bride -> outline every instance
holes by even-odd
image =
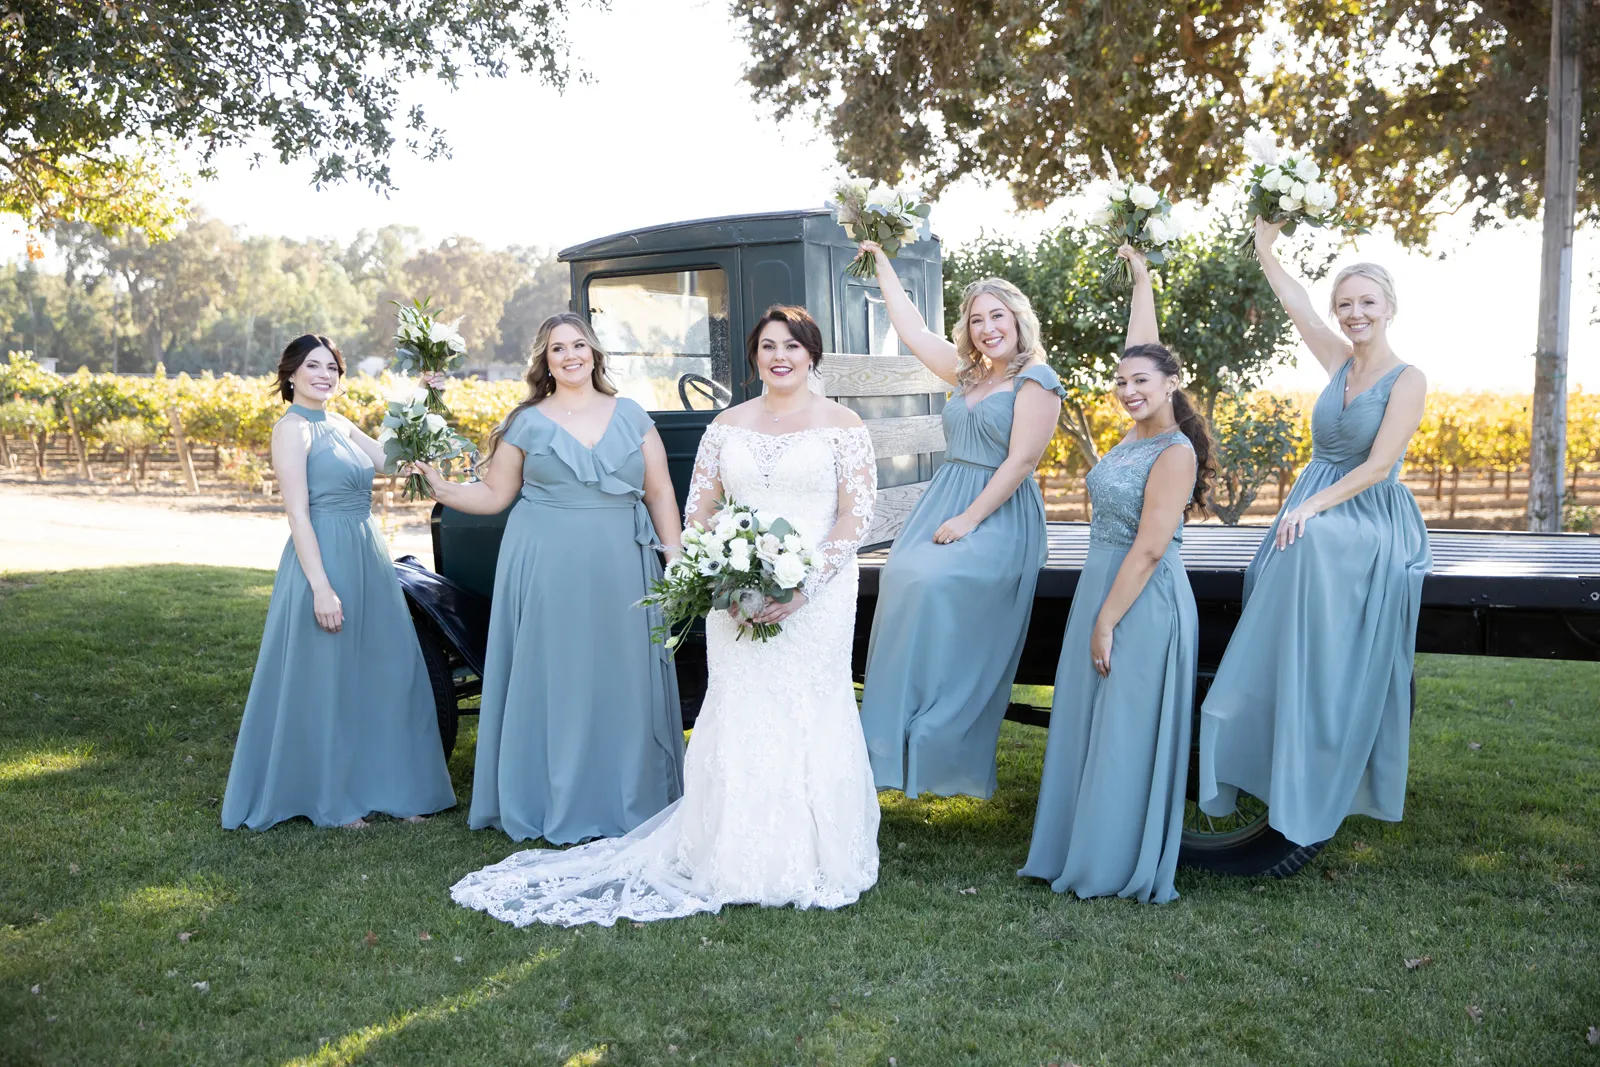
[[[740,637],[740,623],[718,611],[705,620],[709,685],[686,755],[684,796],[624,837],[598,840],[563,851],[531,848],[465,877],[452,888],[453,900],[519,926],[536,922],[559,925],[657,920],[719,910],[725,904],[837,908],[853,902],[877,880],[879,811],[852,683],[851,652],[857,593],[856,547],[870,524],[876,485],[875,458],[867,432],[853,411],[811,392],[806,379],[822,356],[821,331],[803,308],[770,308],[749,335],[747,359],[766,387],[765,395],[723,411],[708,428],[700,444],[686,508],[686,520],[708,526],[722,498],[781,515],[817,546],[818,569],[788,604],[769,602],[755,620],[782,624],[782,633],[764,643]]]

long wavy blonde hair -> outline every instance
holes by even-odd
[[[958,354],[957,382],[963,391],[984,380],[992,371],[993,361],[986,355],[978,351],[971,338],[968,324],[973,304],[980,296],[989,295],[997,299],[1012,313],[1016,323],[1017,351],[1006,366],[1006,378],[1012,378],[1035,359],[1046,361],[1046,355],[1041,342],[1041,326],[1028,297],[1012,283],[999,277],[985,277],[970,283],[963,292],[959,315],[951,335]]]
[[[579,332],[591,350],[593,361],[591,380],[594,388],[602,394],[614,396],[618,392],[606,374],[607,356],[589,322],[582,316],[572,312],[562,312],[547,318],[537,330],[523,379],[529,387],[529,393],[488,436],[484,452],[490,456],[519,413],[554,393],[556,384],[548,364],[548,350],[553,330],[564,325],[573,327]]]

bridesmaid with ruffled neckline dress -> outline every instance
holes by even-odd
[[[345,371],[339,350],[325,336],[305,335],[288,344],[278,366],[280,395],[293,402],[272,433],[272,458],[293,534],[281,558],[222,806],[222,827],[262,830],[292,817],[304,817],[319,826],[362,828],[373,811],[412,821],[455,805],[430,686],[411,618],[384,542],[371,514],[373,476],[384,455],[377,443],[343,417],[324,410]]]
[[[679,515],[663,444],[650,416],[635,401],[618,395],[605,373],[605,354],[585,318],[564,312],[544,321],[535,338],[527,375],[530,396],[508,415],[489,441],[490,458],[482,482],[448,482],[427,464],[417,464],[441,504],[472,514],[495,514],[511,506],[497,561],[479,719],[470,828],[498,828],[515,840],[543,839],[552,845],[623,836],[682,795],[684,739],[675,670],[663,647],[650,636],[659,615],[635,606],[663,571],[658,548],[675,555],[680,545]]]
[[[1413,662],[1422,583],[1432,564],[1428,536],[1418,505],[1398,477],[1406,448],[1423,415],[1426,384],[1422,371],[1398,360],[1386,334],[1397,307],[1392,279],[1382,267],[1364,262],[1344,268],[1335,278],[1331,305],[1338,331],[1319,319],[1303,286],[1288,274],[1271,250],[1280,227],[1256,219],[1256,245],[1262,268],[1305,342],[1332,379],[1312,410],[1313,452],[1246,573],[1243,612],[1202,707],[1198,803],[1212,817],[1232,813],[1242,790],[1267,803],[1269,824],[1297,845],[1312,846],[1329,839],[1349,814],[1399,822],[1403,814],[1407,774]]]
[[[862,721],[877,787],[918,794],[992,796],[997,784],[996,747],[1029,621],[1038,574],[1047,557],[1045,510],[1033,473],[1055,430],[1065,390],[1044,359],[1038,323],[1026,296],[1004,279],[983,278],[967,288],[953,342],[930,330],[903,289],[886,254],[869,241],[890,320],[905,347],[955,390],[944,406],[945,459],[900,531],[880,577],[862,700]]]

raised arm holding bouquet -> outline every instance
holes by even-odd
[[[920,226],[932,214],[930,205],[920,201],[916,194],[884,185],[869,186],[864,180],[848,179],[836,186],[828,205],[833,209],[834,217],[852,240],[876,243],[892,259],[900,249],[917,241]],[[877,269],[874,256],[863,251],[846,267],[846,274],[858,277],[874,277]]]
[[[1280,231],[1291,236],[1300,225],[1319,227],[1338,226],[1350,230],[1339,207],[1338,195],[1332,185],[1322,180],[1322,169],[1306,150],[1280,151],[1275,139],[1268,131],[1254,131],[1246,137],[1246,148],[1256,161],[1251,167],[1246,188],[1247,215],[1240,251],[1255,251],[1254,219],[1259,218],[1282,227]]]
[[[1183,224],[1173,213],[1173,205],[1167,196],[1146,184],[1119,178],[1113,168],[1111,183],[1105,191],[1105,201],[1090,217],[1091,225],[1105,232],[1112,259],[1102,276],[1102,283],[1116,291],[1131,291],[1133,279],[1128,260],[1117,256],[1115,250],[1126,243],[1141,254],[1150,265],[1159,266],[1167,262],[1185,232]]]

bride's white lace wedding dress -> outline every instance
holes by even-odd
[[[772,436],[714,422],[701,441],[686,510],[686,520],[707,522],[722,497],[781,515],[817,544],[822,562],[806,604],[783,621],[781,633],[766,643],[738,638],[737,625],[722,611],[706,619],[709,685],[686,755],[684,796],[625,837],[599,840],[566,850],[529,849],[467,876],[452,888],[453,900],[514,924],[610,925],[620,918],[645,921],[716,911],[726,904],[836,908],[853,902],[877,880],[879,810],[852,684],[851,653],[857,594],[856,547],[870,524],[876,485],[874,450],[864,428],[819,428]]]

